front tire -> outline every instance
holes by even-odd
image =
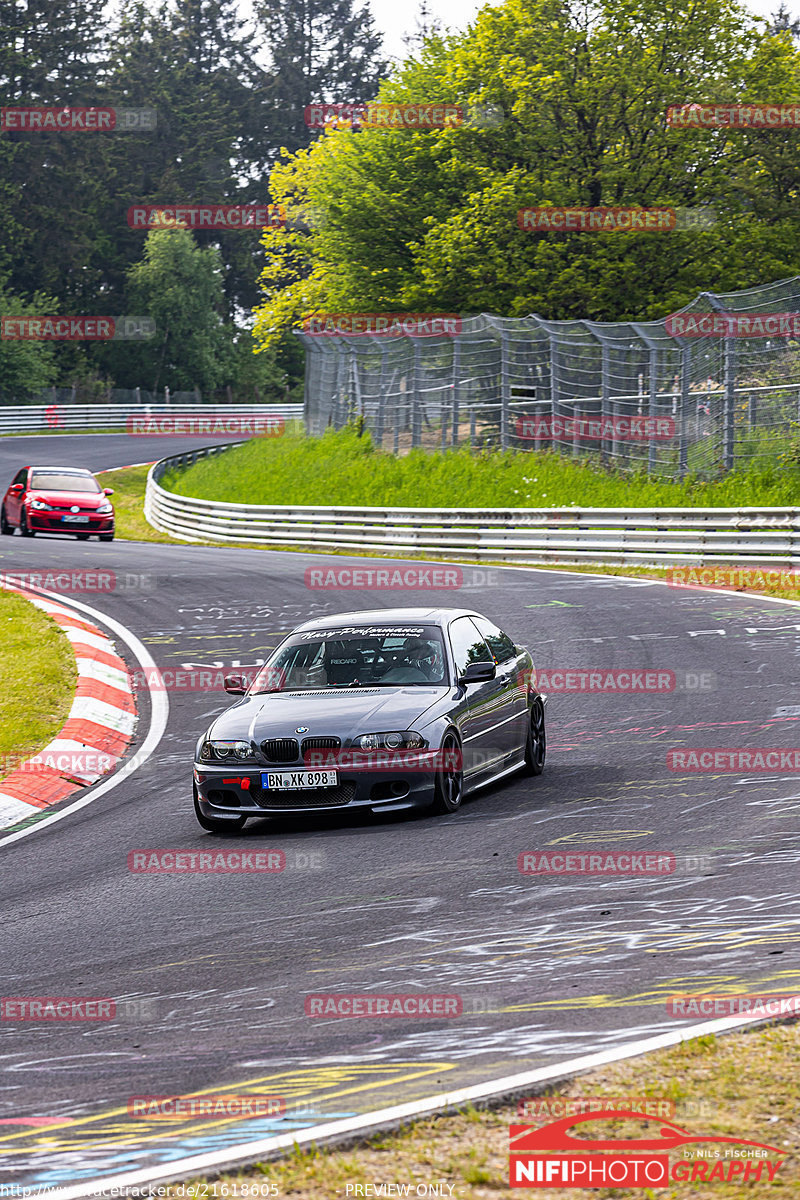
[[[4,506],[0,507],[0,534],[9,536],[13,535],[14,530],[10,523],[8,522]]]
[[[196,789],[194,793],[194,808],[197,821],[204,830],[210,833],[217,834],[233,833],[241,831],[248,818],[244,816],[228,819],[217,819],[207,817],[201,812]]]
[[[104,542],[110,542],[114,540],[114,534],[112,531],[111,533],[101,534],[99,536],[99,541]]]
[[[76,535],[77,540],[85,541],[89,539],[90,535],[87,533],[80,533]]]
[[[461,751],[461,746],[455,733],[450,732],[445,735],[440,750],[440,764],[437,770],[434,783],[434,799],[431,807],[435,813],[443,815],[455,812],[460,808],[463,798],[463,777]]]
[[[540,699],[535,699],[531,707],[527,735],[525,754],[525,773],[531,776],[541,775],[544,769],[546,754],[546,736],[544,707]]]
[[[27,517],[24,507],[20,514],[20,532],[23,537],[34,537],[34,532],[28,526]]]

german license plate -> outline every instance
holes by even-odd
[[[62,516],[62,520],[64,523],[85,524],[89,523],[89,515],[76,515],[70,514]]]
[[[267,790],[307,790],[338,786],[338,772],[334,770],[326,770],[316,771],[304,770],[302,771],[290,771],[262,773],[262,789]]]

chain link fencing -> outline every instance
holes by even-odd
[[[444,336],[299,335],[306,349],[305,423],[311,435],[361,421],[377,445],[401,455],[413,447],[442,450],[467,444],[475,449],[554,450],[628,472],[639,471],[673,479],[692,474],[706,479],[759,460],[776,463],[800,454],[800,276],[767,286],[731,293],[705,293],[670,318],[646,322],[547,321],[539,317],[503,318],[487,314],[463,318],[458,332]]]

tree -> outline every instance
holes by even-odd
[[[269,125],[278,137],[278,145],[293,151],[308,145],[316,133],[305,124],[304,109],[314,102],[326,101],[347,103],[369,100],[375,96],[380,79],[388,72],[388,63],[380,58],[381,40],[367,6],[354,10],[352,0],[295,0],[290,5],[283,0],[256,0],[255,10],[270,59],[272,81],[266,93]]]
[[[796,218],[800,165],[795,133],[669,128],[665,119],[668,106],[708,100],[793,100],[800,89],[800,60],[786,31],[772,35],[733,0],[693,0],[689,10],[675,0],[604,0],[592,7],[567,0],[511,0],[482,10],[468,33],[444,40],[434,38],[380,90],[381,102],[446,101],[500,106],[506,117],[500,129],[459,126],[438,131],[374,130],[333,132],[273,170],[272,192],[294,212],[315,214],[312,232],[264,236],[271,255],[262,279],[268,297],[258,312],[256,334],[267,341],[308,311],[492,311],[510,316],[536,312],[551,318],[591,317],[603,320],[658,317],[708,289],[729,290],[800,272],[800,230]],[[708,231],[647,234],[528,233],[517,229],[517,211],[540,206],[713,206],[718,223]],[[289,259],[304,265],[305,280],[290,280],[284,266]]]
[[[144,386],[154,392],[161,389],[212,391],[225,382],[232,368],[231,331],[224,326],[222,314],[224,310],[220,258],[215,247],[199,248],[188,229],[153,231],[147,237],[142,260],[129,270],[128,313],[151,317],[155,323],[155,334],[151,339],[130,343],[119,349],[118,359],[126,374],[119,381],[122,386]]]
[[[101,188],[104,134],[6,131],[0,139],[6,260],[12,288],[23,295],[42,289],[80,306],[98,294],[100,277],[92,262],[93,214],[97,193]],[[82,106],[95,103],[104,76],[104,40],[107,29],[104,0],[0,0],[0,22],[4,35],[0,58],[0,90],[6,106]]]
[[[21,404],[32,398],[43,389],[54,384],[56,377],[55,348],[52,343],[4,338],[0,342],[0,404]],[[47,315],[53,312],[53,302],[48,296],[36,295],[31,302],[26,302],[8,290],[6,281],[0,277],[0,312],[4,316],[24,316]]]

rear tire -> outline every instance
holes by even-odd
[[[90,535],[87,533],[80,533],[76,535],[77,540],[85,541],[89,539]]]
[[[434,784],[434,799],[432,805],[433,812],[443,815],[455,812],[460,808],[463,798],[463,772],[461,768],[461,746],[455,733],[449,732],[444,737],[440,751],[440,765],[436,773]]]
[[[525,773],[531,776],[541,775],[544,769],[546,754],[546,736],[544,707],[540,699],[535,699],[531,707],[525,753]]]
[[[23,537],[34,537],[34,532],[28,527],[27,518],[24,508],[20,512],[20,532]]]
[[[0,509],[0,534],[11,536],[14,531],[7,519],[4,505]]]
[[[196,789],[194,793],[194,808],[197,821],[204,830],[210,833],[217,834],[235,833],[241,831],[248,817],[243,816],[227,819],[218,819],[206,817],[200,810]]]

